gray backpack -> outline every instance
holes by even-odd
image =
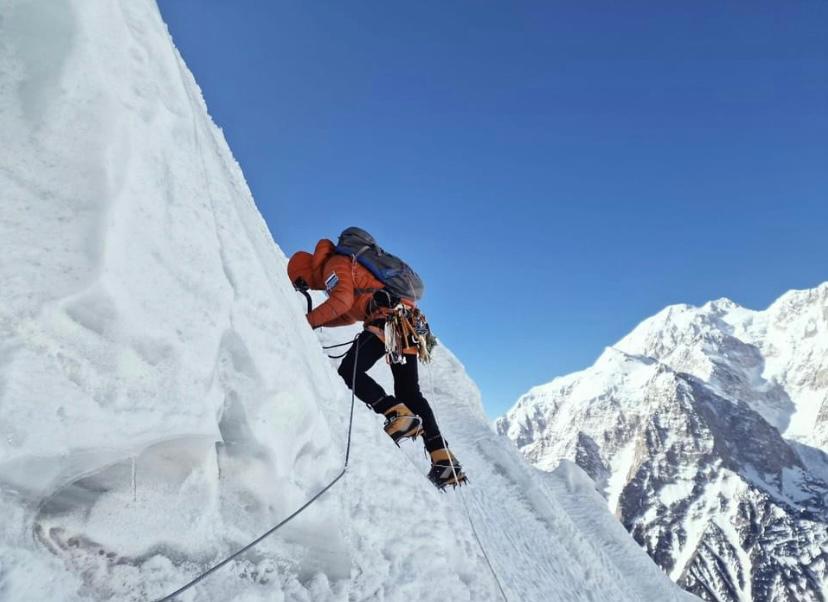
[[[339,238],[336,248],[336,253],[352,257],[381,281],[389,292],[398,297],[412,301],[418,301],[424,294],[424,284],[418,274],[399,258],[383,250],[369,233],[357,227],[350,227],[343,231]]]

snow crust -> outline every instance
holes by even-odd
[[[304,319],[304,303],[285,278],[285,257],[273,241],[221,133],[210,120],[197,85],[177,53],[153,1],[4,0],[0,24],[0,186],[4,197],[0,224],[0,600],[146,600],[163,596],[290,514],[337,475],[344,457],[349,394],[319,344],[352,338],[350,330],[311,332]],[[481,408],[479,393],[457,359],[442,346],[422,381],[446,435],[471,478],[470,487],[443,495],[424,479],[427,465],[417,446],[395,447],[381,429],[381,419],[357,404],[351,468],[343,481],[284,529],[183,596],[181,600],[500,600],[500,595],[469,527],[464,500],[510,600],[679,600],[687,597],[648,559],[606,509],[591,480],[577,467],[565,465],[549,476],[527,465],[506,440],[492,431]],[[379,364],[376,375],[388,385],[388,369]]]

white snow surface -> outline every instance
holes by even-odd
[[[273,241],[223,137],[208,116],[201,93],[173,45],[154,1],[2,0],[0,10],[0,191],[0,484],[0,600],[146,600],[165,595],[290,514],[339,473],[345,452],[349,393],[319,345],[352,338],[354,329],[312,333],[304,319],[304,303],[285,278],[286,259]],[[428,466],[416,442],[397,449],[381,429],[382,420],[357,402],[350,469],[343,481],[289,525],[179,598],[183,600],[501,600],[466,517],[464,500],[510,601],[666,601],[690,598],[668,580],[611,516],[590,478],[569,462],[548,475],[528,466],[506,439],[493,433],[481,408],[479,393],[456,358],[442,346],[421,379],[446,435],[472,481],[467,488],[440,495],[423,476]],[[374,372],[388,386],[389,370],[380,362]]]

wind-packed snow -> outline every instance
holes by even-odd
[[[0,600],[146,600],[165,595],[286,517],[339,473],[345,452],[349,394],[319,344],[352,338],[353,329],[312,333],[304,318],[304,303],[285,278],[285,257],[275,245],[220,131],[213,125],[195,82],[172,44],[154,1],[4,0],[0,16],[0,191],[0,476]],[[357,403],[349,473],[330,492],[282,530],[181,597],[185,600],[499,600],[500,595],[467,520],[466,505],[510,601],[665,601],[685,598],[610,515],[588,476],[568,463],[549,476],[527,465],[508,442],[489,428],[475,387],[448,349],[440,348],[422,380],[446,435],[472,480],[469,487],[440,495],[424,477],[428,465],[417,442],[397,449],[381,429],[382,419]],[[375,372],[388,385],[388,369],[380,363]]]

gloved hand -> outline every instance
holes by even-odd
[[[378,308],[382,307],[389,308],[395,307],[399,302],[398,298],[385,289],[380,289],[373,294],[372,303],[374,307]]]

